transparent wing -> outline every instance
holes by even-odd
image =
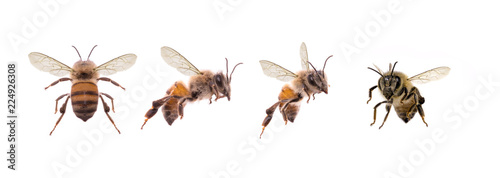
[[[419,74],[407,79],[413,83],[422,84],[432,81],[438,80],[444,77],[449,74],[450,68],[448,67],[439,67],[432,69]]]
[[[28,56],[32,65],[38,69],[45,72],[49,72],[51,74],[59,77],[64,76],[68,74],[72,71],[71,67],[68,66],[60,62],[53,58],[41,53],[35,52],[31,52]]]
[[[258,62],[260,62],[263,71],[265,75],[275,78],[281,81],[287,82],[297,77],[298,76],[294,73],[276,64],[269,61],[263,60],[262,60]]]
[[[198,75],[202,73],[184,57],[179,53],[173,49],[165,46],[161,48],[161,55],[167,64],[175,68],[180,72],[185,75],[189,76]]]
[[[99,72],[99,74],[106,75],[110,75],[115,73],[119,71],[123,71],[129,69],[135,62],[137,58],[138,57],[134,54],[127,54],[120,56],[109,61],[95,68],[94,70]]]
[[[306,46],[304,42],[301,45],[300,49],[301,65],[303,70],[309,71],[308,55]]]

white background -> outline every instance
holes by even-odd
[[[39,4],[49,0],[2,2],[0,13],[2,26],[1,55],[2,61],[16,61],[19,67],[18,86],[19,114],[17,171],[6,169],[5,152],[2,157],[1,177],[144,177],[208,177],[212,174],[221,177],[497,177],[500,157],[498,103],[500,87],[486,88],[480,79],[500,82],[498,69],[500,31],[498,6],[487,1],[466,2],[421,0],[417,1],[398,0],[372,1],[291,1],[269,2],[212,0],[208,1],[147,2],[113,1],[78,1],[56,2],[58,7],[50,12],[45,11]],[[26,56],[33,51],[41,52],[71,66],[79,58],[71,46],[76,45],[84,59],[95,44],[99,45],[89,58],[99,64],[125,53],[134,53],[139,57],[132,69],[109,76],[125,87],[125,91],[106,82],[99,82],[99,90],[114,96],[117,113],[110,113],[122,134],[118,134],[113,128],[102,130],[100,125],[110,124],[101,107],[89,121],[83,122],[72,113],[71,106],[51,137],[49,133],[60,114],[54,114],[54,99],[70,90],[70,82],[61,83],[47,90],[42,89],[59,78],[35,69]],[[145,112],[151,107],[151,101],[161,98],[168,87],[178,80],[187,82],[188,78],[166,64],[160,56],[160,46],[169,46],[177,50],[200,69],[225,70],[225,56],[229,59],[230,67],[239,62],[244,62],[234,73],[232,85],[232,101],[223,99],[209,105],[207,100],[187,105],[184,118],[169,126],[159,113],[140,131]],[[259,60],[270,60],[292,71],[300,70],[299,46],[302,41],[307,44],[310,62],[320,68],[328,55],[334,55],[325,68],[330,86],[328,95],[320,94],[307,105],[304,101],[295,123],[284,124],[280,114],[276,113],[262,140],[258,140],[266,109],[274,103],[281,88],[286,83],[264,76],[258,63]],[[378,130],[386,110],[380,107],[376,124],[372,128],[373,106],[383,99],[375,89],[373,101],[367,104],[368,89],[376,84],[379,75],[365,68],[376,64],[387,71],[388,63],[399,61],[396,69],[411,76],[438,66],[448,66],[453,70],[442,80],[417,86],[426,100],[424,107],[429,127],[425,127],[418,115],[407,124],[401,121],[392,110],[384,127]],[[386,24],[380,24],[371,13],[389,12],[394,2],[397,12],[391,14]],[[363,45],[354,45],[355,38],[367,31],[371,34]],[[358,48],[358,52],[347,56],[341,47],[344,43]],[[2,135],[1,150],[7,150],[6,124],[1,124]],[[16,46],[8,40],[14,34],[26,40]],[[34,22],[35,31],[23,35],[23,27]],[[229,8],[222,11],[214,7],[214,3]],[[420,148],[417,143],[428,142],[426,149]],[[94,133],[94,140],[84,136],[89,132]],[[5,65],[0,73],[6,74]],[[433,139],[433,134],[442,135]]]

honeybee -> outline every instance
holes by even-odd
[[[315,95],[323,92],[328,95],[328,87],[329,87],[324,69],[328,60],[332,55],[326,59],[322,70],[317,70],[308,60],[308,56],[305,43],[301,43],[300,52],[302,70],[296,73],[294,73],[270,61],[262,60],[260,62],[264,74],[270,77],[275,78],[281,81],[287,82],[291,81],[291,83],[283,86],[278,98],[279,101],[266,110],[266,116],[262,124],[263,128],[260,137],[261,137],[266,127],[270,122],[278,104],[279,106],[279,110],[282,115],[286,125],[288,121],[293,123],[298,113],[300,106],[300,101],[306,96],[308,97],[307,102],[308,103],[312,95],[314,101]],[[308,67],[311,66],[313,70]]]
[[[236,67],[243,63],[239,63],[235,65],[230,75],[228,72],[228,61],[226,57],[226,75],[221,71],[214,73],[208,70],[199,70],[184,57],[172,48],[165,46],[161,48],[161,55],[167,64],[175,68],[181,73],[190,77],[188,85],[186,85],[181,81],[176,82],[167,90],[166,95],[162,98],[152,102],[152,108],[148,110],[145,115],[146,119],[141,127],[142,130],[148,120],[155,115],[161,105],[163,114],[163,115],[168,124],[172,125],[175,120],[180,116],[181,120],[183,117],[183,110],[187,102],[192,102],[207,99],[212,103],[212,96],[215,95],[215,101],[221,98],[227,97],[228,101],[230,101],[231,93],[231,89],[230,84],[232,79],[232,75]]]
[[[375,105],[374,110],[374,121],[369,125],[372,126],[376,120],[376,110],[378,106],[385,103],[387,112],[383,122],[379,129],[383,126],[390,112],[391,107],[394,105],[395,111],[402,120],[406,123],[412,119],[417,111],[421,117],[424,124],[429,127],[424,118],[425,116],[422,105],[426,101],[417,88],[413,86],[413,83],[421,84],[440,79],[444,77],[449,73],[450,69],[449,67],[438,67],[424,72],[409,78],[403,72],[393,71],[397,63],[396,61],[394,65],[390,64],[388,72],[383,72],[375,65],[376,70],[372,68],[368,67],[368,69],[373,70],[381,76],[377,84],[369,89],[369,99],[366,104],[371,100],[373,90],[378,87],[380,91],[386,100]]]
[[[61,120],[65,113],[68,100],[71,98],[71,103],[76,116],[85,122],[92,117],[97,109],[98,99],[100,98],[103,104],[104,110],[107,116],[118,132],[121,133],[108,113],[110,109],[108,105],[104,100],[102,96],[104,95],[111,100],[112,108],[114,113],[114,106],[113,99],[110,95],[98,91],[97,82],[100,81],[107,81],[125,90],[122,86],[110,78],[104,77],[98,77],[101,75],[110,75],[120,71],[128,70],[135,62],[137,57],[135,54],[126,54],[113,59],[99,66],[89,59],[91,53],[97,45],[95,45],[90,52],[87,60],[83,61],[77,49],[73,45],[80,58],[73,66],[72,68],[60,62],[53,58],[41,53],[33,52],[28,55],[32,65],[41,71],[48,72],[53,75],[60,77],[70,74],[70,77],[61,78],[44,88],[47,89],[61,82],[68,81],[72,82],[71,92],[62,95],[57,98],[56,101],[55,113],[57,113],[58,101],[65,97],[67,98],[60,109],[61,116],[60,116],[50,134],[51,135]]]

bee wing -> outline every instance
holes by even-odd
[[[309,71],[308,55],[306,46],[304,42],[301,45],[300,49],[301,65],[303,70]]]
[[[167,64],[175,68],[180,72],[185,75],[189,76],[198,75],[202,73],[192,64],[184,57],[179,53],[173,49],[165,46],[161,48],[161,55]]]
[[[297,77],[298,76],[294,73],[276,64],[269,61],[263,60],[262,60],[258,62],[260,62],[263,71],[265,75],[275,78],[281,81],[287,82]]]
[[[448,67],[439,67],[432,69],[419,74],[407,79],[413,83],[422,84],[432,81],[438,80],[444,77],[449,74],[450,68]]]
[[[99,72],[99,74],[106,75],[110,75],[115,73],[119,71],[123,71],[128,69],[135,63],[137,56],[134,54],[127,54],[120,56],[109,61],[95,68],[94,70]]]
[[[62,76],[69,74],[72,70],[72,68],[60,62],[53,58],[41,53],[35,52],[31,52],[28,56],[32,65],[38,69],[45,72],[48,72],[53,75],[61,77]]]

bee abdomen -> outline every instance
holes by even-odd
[[[300,107],[300,103],[296,102],[292,103],[291,103],[281,112],[287,120],[293,123],[295,119],[298,114]],[[280,110],[282,109],[280,106]]]
[[[71,98],[73,110],[76,116],[84,121],[86,121],[91,118],[97,109],[98,99],[99,95],[98,93],[98,89],[96,84],[92,82],[78,82],[73,84],[71,94]]]
[[[163,115],[165,119],[169,125],[172,125],[175,120],[179,117],[178,104],[178,100],[174,98],[170,98],[165,104],[162,108]]]
[[[164,117],[168,124],[172,125],[175,120],[179,117],[179,99],[174,98],[172,97],[166,102],[165,103],[161,109]],[[189,96],[189,92],[185,85],[182,81],[178,81],[172,86],[167,90],[167,95],[173,96],[184,97]]]

